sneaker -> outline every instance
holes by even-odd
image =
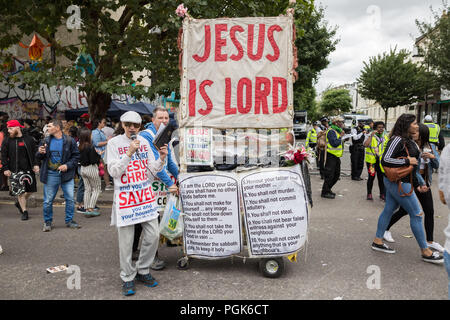
[[[144,283],[145,286],[150,287],[154,287],[158,285],[157,281],[152,277],[150,273],[145,275],[137,274],[136,276],[136,280],[137,280]]]
[[[25,210],[22,214],[21,220],[24,221],[28,220],[29,219],[28,214],[27,210],[26,212]]]
[[[76,212],[79,213],[83,214],[86,213],[86,208],[85,210],[84,206],[80,207],[77,207]]]
[[[94,217],[99,216],[101,213],[97,210],[94,209],[91,213],[90,211],[91,216]]]
[[[52,223],[49,221],[44,223],[43,232],[48,232],[52,230]]]
[[[384,243],[380,245],[373,242],[371,248],[376,251],[379,251],[392,254],[396,252],[395,250],[390,248],[385,244]]]
[[[335,199],[335,196],[333,194],[328,192],[329,193],[322,193],[321,196],[322,198]]]
[[[130,281],[128,282],[123,282],[122,290],[122,294],[125,296],[127,296],[134,295],[136,291],[135,289],[135,285],[134,281]]]
[[[153,262],[150,267],[153,271],[154,270],[158,271],[164,269],[166,265],[165,261],[161,260],[158,256],[156,256]]]
[[[18,209],[21,214],[23,214],[22,208],[21,207],[18,201],[17,202],[16,200],[15,205]]]
[[[78,229],[82,227],[81,226],[77,224],[73,219],[72,221],[71,221],[67,223],[66,222],[66,227],[74,229]]]
[[[82,214],[87,218],[89,218],[93,217],[92,211],[89,211],[85,210],[87,211]]]
[[[385,240],[389,242],[394,243],[395,241],[392,236],[390,231],[385,231],[383,238]]]
[[[431,256],[426,256],[422,255],[422,260],[426,262],[437,264],[442,264],[444,261],[444,259],[442,255],[441,255],[437,252],[433,252]]]
[[[114,187],[110,185],[105,187],[105,191],[113,191],[114,189]]]
[[[427,243],[429,248],[432,249],[436,250],[442,253],[445,251],[445,248],[440,245],[440,244],[436,242],[432,242],[431,244],[429,243]]]
[[[369,200],[373,200],[373,198],[372,194],[368,194],[366,199]]]

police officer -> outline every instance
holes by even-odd
[[[445,147],[445,142],[442,134],[439,125],[434,123],[431,115],[427,115],[424,119],[424,123],[429,129],[429,142],[434,144],[439,149],[437,150],[441,150]]]
[[[351,141],[352,144],[349,149],[350,153],[351,163],[351,179],[357,181],[363,180],[361,176],[364,166],[364,148],[363,143],[365,139],[365,132],[363,123],[359,120],[356,125],[352,128],[351,133],[352,136]]]
[[[345,134],[343,129],[344,125],[344,119],[340,116],[333,118],[332,124],[328,129],[326,135],[327,148],[326,149],[326,155],[324,171],[324,181],[322,189],[321,197],[331,199],[335,199],[335,194],[331,190],[338,180],[339,180],[341,168],[341,162],[340,158],[343,156],[344,146],[343,148],[344,141],[342,138]]]
[[[310,130],[308,132],[306,140],[306,147],[307,149],[310,148],[314,150],[316,154],[316,165],[319,166],[318,159],[318,155],[316,147],[317,145],[317,135],[320,129],[319,130],[320,121],[319,123],[318,121],[313,124],[313,128]]]
[[[367,193],[367,200],[373,200],[372,191],[373,184],[376,176],[377,176],[380,193],[380,199],[385,201],[385,190],[383,178],[384,178],[383,170],[380,165],[382,155],[386,147],[389,138],[385,131],[385,125],[383,121],[379,121],[374,124],[374,129],[368,138],[364,141],[365,151],[365,161],[367,165],[368,172]]]
[[[325,149],[317,149],[318,157],[319,161],[318,159],[319,168],[321,179],[324,179],[324,167],[325,153]],[[320,120],[320,124],[317,130],[319,134],[319,129],[321,133],[322,131],[326,133],[327,130],[329,126],[329,121],[327,117],[322,117]]]

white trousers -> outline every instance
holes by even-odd
[[[123,281],[126,282],[134,280],[137,273],[144,275],[150,272],[149,268],[153,262],[159,243],[159,230],[158,219],[156,219],[141,223],[142,229],[142,240],[139,258],[134,267],[132,264],[132,251],[134,236],[135,226],[133,225],[122,227],[118,227],[119,252],[120,256],[120,276]]]

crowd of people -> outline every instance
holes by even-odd
[[[353,123],[350,134],[345,134],[343,117],[334,117],[330,121],[325,117],[316,122],[308,133],[306,143],[307,147],[314,148],[317,156],[317,164],[323,184],[321,198],[335,199],[336,194],[331,190],[340,178],[341,168],[341,159],[343,155],[345,140],[350,144],[351,176],[352,181],[362,181],[361,175],[366,164],[368,174],[367,185],[367,201],[373,201],[373,185],[376,177],[378,183],[380,199],[386,203],[379,217],[375,236],[371,246],[373,250],[392,254],[397,252],[383,242],[395,243],[390,230],[403,216],[409,215],[411,229],[420,248],[422,261],[439,264],[445,263],[450,278],[450,261],[448,255],[450,251],[450,221],[445,231],[446,239],[445,247],[434,240],[434,206],[431,188],[434,172],[439,169],[440,188],[440,199],[443,204],[449,204],[449,189],[450,169],[449,146],[445,147],[445,142],[439,126],[432,122],[432,117],[428,114],[424,119],[424,123],[418,123],[415,115],[403,114],[397,120],[389,134],[383,121],[365,123],[361,121]]]
[[[87,217],[95,217],[100,215],[100,209],[96,204],[102,189],[102,178],[104,182],[104,190],[115,190],[113,185],[120,184],[119,179],[126,169],[129,162],[141,143],[148,145],[148,153],[145,158],[157,161],[158,165],[149,164],[153,169],[149,177],[156,177],[166,184],[169,192],[178,193],[178,188],[169,175],[173,176],[175,181],[178,175],[178,168],[171,150],[166,146],[156,149],[152,142],[161,124],[167,125],[170,120],[168,110],[158,106],[153,112],[153,117],[142,117],[135,112],[130,111],[123,114],[120,119],[101,119],[90,121],[88,114],[82,114],[78,121],[56,119],[48,117],[39,126],[31,119],[10,119],[6,113],[0,114],[1,176],[1,191],[7,191],[16,198],[15,205],[21,216],[22,221],[28,220],[27,200],[31,194],[37,192],[37,174],[43,186],[43,232],[49,232],[54,228],[53,219],[53,203],[60,188],[65,202],[65,224],[67,228],[78,229],[82,226],[74,220],[75,212],[82,214]],[[158,258],[157,252],[159,240],[158,220],[153,219],[148,222],[135,225],[131,227],[118,227],[120,256],[121,260],[121,275],[123,282],[123,293],[127,295],[134,294],[134,279],[141,280],[146,286],[153,286],[157,284],[150,274],[148,269],[161,270],[166,266],[165,262]],[[118,156],[112,146],[120,143],[128,144],[127,156]],[[115,214],[113,205],[112,216],[112,224],[114,225]],[[137,270],[132,265],[132,260],[137,260]],[[137,140],[131,136],[140,134]]]
[[[167,125],[170,121],[167,109],[157,107],[150,119],[132,111],[125,112],[120,119],[100,119],[90,122],[88,114],[81,115],[78,122],[47,118],[41,129],[31,120],[8,119],[6,114],[0,115],[1,168],[1,190],[8,191],[17,198],[15,204],[23,221],[28,220],[27,199],[37,188],[35,175],[39,174],[40,181],[43,185],[43,232],[50,232],[53,227],[53,202],[61,186],[65,203],[65,223],[68,228],[77,229],[81,227],[74,219],[75,211],[89,217],[100,216],[97,200],[102,190],[102,177],[107,190],[114,190],[114,200],[118,195],[118,186],[123,185],[121,178],[126,172],[129,163],[137,157],[146,159],[147,179],[151,182],[158,180],[163,181],[170,193],[178,194],[178,188],[175,182],[178,177],[178,165],[175,161],[172,148],[166,145],[158,149],[153,143],[156,133],[162,124]],[[341,159],[344,154],[345,141],[350,144],[351,181],[361,181],[365,161],[368,175],[366,200],[373,201],[373,184],[377,178],[380,199],[386,203],[379,217],[375,235],[371,245],[373,250],[391,254],[397,252],[384,242],[395,243],[390,230],[404,215],[409,215],[411,228],[418,244],[423,261],[438,264],[446,263],[448,270],[450,263],[450,223],[445,232],[447,240],[444,246],[434,241],[434,206],[431,188],[434,171],[439,170],[440,201],[450,206],[450,151],[442,141],[442,135],[427,115],[423,123],[418,123],[415,115],[403,114],[397,120],[389,134],[383,121],[365,123],[361,121],[354,123],[350,133],[345,134],[343,117],[323,118],[314,123],[306,138],[306,147],[313,149],[316,155],[316,163],[323,181],[321,197],[332,200],[337,196],[332,190],[341,177]],[[118,227],[120,262],[120,276],[123,282],[122,293],[127,296],[135,293],[135,279],[151,287],[158,285],[148,269],[161,270],[166,264],[158,256],[159,233],[158,222],[159,214],[142,223]],[[112,205],[111,224],[116,226],[116,205]],[[79,181],[75,187],[75,176]],[[122,154],[116,150],[126,150]]]

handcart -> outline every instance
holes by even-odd
[[[297,253],[290,254],[286,255],[261,257],[250,257],[247,242],[247,238],[243,236],[244,241],[243,246],[243,250],[238,254],[234,254],[230,256],[232,259],[236,258],[243,259],[244,264],[247,259],[259,259],[258,268],[259,272],[265,277],[272,278],[278,278],[284,274],[286,257],[290,261],[296,261]],[[313,204],[311,194],[311,185],[309,171],[309,163],[305,161],[300,164],[300,166],[303,180],[308,201],[308,207],[312,208]],[[191,261],[197,259],[204,259],[203,257],[195,255],[191,256],[187,255],[186,252],[184,237],[181,238],[183,245],[183,256],[177,260],[177,268],[180,270],[185,270],[189,269]],[[245,228],[243,228],[241,232],[245,233]],[[228,257],[224,257],[223,259],[230,258]]]
[[[264,276],[274,278],[281,276],[285,269],[284,256],[295,262],[298,251],[306,246],[309,211],[312,206],[307,154],[304,148],[295,148],[293,130],[294,103],[293,83],[297,78],[297,52],[295,46],[294,8],[290,7],[286,14],[275,17],[265,17],[194,19],[186,12],[178,40],[180,55],[180,103],[178,112],[180,157],[179,189],[182,206],[183,238],[183,255],[177,262],[178,269],[188,269],[191,258],[206,259],[218,259],[236,257],[244,259],[259,259],[259,269]]]

